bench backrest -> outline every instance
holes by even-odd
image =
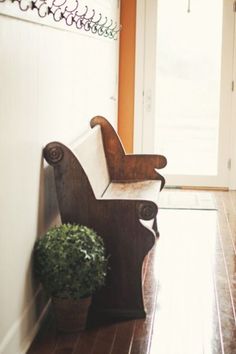
[[[108,186],[110,182],[109,174],[105,155],[102,138],[101,127],[96,125],[94,128],[89,130],[86,134],[76,141],[74,143],[71,149],[79,161],[88,177],[96,198],[100,198]]]

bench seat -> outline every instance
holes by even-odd
[[[127,199],[148,200],[157,203],[159,194],[161,187],[161,182],[158,180],[147,180],[149,181],[124,182],[111,182],[106,190],[102,196],[103,199]]]
[[[75,223],[91,227],[103,238],[109,259],[109,270],[105,286],[93,295],[91,313],[95,316],[104,316],[124,318],[141,318],[145,317],[142,289],[142,270],[144,258],[153,246],[158,235],[157,223],[158,201],[158,195],[165,183],[163,176],[159,174],[159,169],[164,168],[167,162],[165,157],[161,155],[127,155],[119,138],[113,127],[105,118],[98,116],[90,121],[91,129],[84,136],[77,139],[71,148],[60,142],[55,141],[47,144],[43,152],[45,160],[53,167],[59,208],[62,222],[67,223]]]

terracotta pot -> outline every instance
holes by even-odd
[[[87,316],[89,307],[91,303],[91,297],[88,297],[77,300],[57,298],[55,296],[52,300],[53,309],[55,316],[57,329],[62,332],[72,332],[81,331],[86,328]]]

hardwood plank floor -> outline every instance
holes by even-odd
[[[144,289],[147,317],[143,320],[134,320],[118,322],[102,323],[79,334],[56,334],[53,318],[50,314],[27,354],[236,354],[236,191],[228,192],[210,192],[215,199],[218,211],[208,210],[159,210],[159,228],[161,236],[146,261],[144,272]]]

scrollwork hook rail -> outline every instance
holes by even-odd
[[[10,0],[13,3],[18,3],[19,9],[25,12],[29,10],[36,12],[40,18],[44,18],[47,16],[51,16],[55,22],[60,22],[64,20],[64,23],[68,26],[72,26],[74,25],[76,29],[85,31],[94,34],[116,40],[118,32],[121,30],[121,26],[119,26],[115,21],[115,26],[112,19],[108,20],[107,16],[103,16],[100,12],[98,15],[94,9],[90,11],[87,5],[85,5],[85,9],[83,11],[79,11],[79,0]],[[2,3],[9,0],[1,0],[0,1]]]

